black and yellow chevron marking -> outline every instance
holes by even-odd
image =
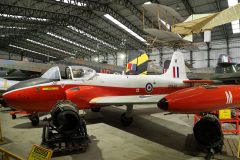
[[[128,63],[126,67],[126,74],[137,75],[146,75],[147,73],[148,62],[149,58],[147,54],[145,53],[142,54],[133,59],[129,62]],[[137,66],[136,70],[137,71],[133,70],[128,69],[128,65],[129,63],[132,64],[136,64]]]

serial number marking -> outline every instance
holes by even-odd
[[[176,88],[178,86],[176,85],[168,85],[169,88]]]

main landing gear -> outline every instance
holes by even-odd
[[[12,119],[16,119],[18,117],[16,116],[20,114],[23,115],[28,115],[29,118],[32,124],[32,126],[37,126],[39,123],[39,117],[38,113],[31,113],[24,111],[17,111],[19,110],[10,112],[10,114],[12,118]]]
[[[39,114],[37,113],[33,113],[29,115],[29,120],[31,121],[32,125],[33,126],[37,126],[39,123]]]
[[[127,126],[131,125],[133,121],[132,113],[133,111],[133,105],[127,105],[126,108],[126,112],[122,114],[120,118],[122,125]]]
[[[91,111],[94,112],[100,112],[101,108],[100,107],[98,108],[91,108]]]

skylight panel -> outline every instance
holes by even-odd
[[[42,46],[56,50],[64,53],[67,54],[75,56],[75,54],[62,50],[48,45],[35,41],[30,39],[25,39],[28,41]]]
[[[92,36],[92,35],[85,32],[81,30],[76,28],[77,27],[70,26],[66,26],[69,28],[74,31],[79,33],[89,38],[101,43],[109,47],[110,48],[117,50],[118,49],[114,46],[104,41],[99,39],[96,37]]]
[[[228,0],[228,3],[229,7],[233,6],[237,4],[238,4],[238,0]]]
[[[88,4],[74,0],[56,0],[56,1],[65,3],[74,5],[86,7],[85,6]]]
[[[104,17],[106,17],[106,18],[114,23],[129,33],[136,38],[143,42],[146,42],[146,40],[144,39],[136,33],[134,32],[130,29],[114,18],[110,15],[109,14],[105,14]]]
[[[0,14],[1,17],[13,18],[18,19],[22,18],[35,21],[48,21],[48,19],[43,18],[29,17],[16,15],[4,14]]]
[[[16,48],[22,50],[28,51],[34,53],[48,57],[55,58],[57,57],[52,56],[42,53],[28,49],[20,47],[15,45],[9,44],[10,47]]]
[[[81,44],[74,42],[69,39],[67,39],[63,37],[50,32],[47,32],[47,34],[56,38],[60,39],[64,41],[72,44],[85,49],[95,53],[96,51],[97,53],[97,51],[91,48],[85,46]]]
[[[240,27],[239,20],[236,20],[231,22],[232,27],[232,31],[235,35],[235,33],[240,33]],[[238,4],[238,0],[228,0],[228,6],[230,7],[235,5]]]
[[[26,27],[22,27],[10,26],[4,26],[0,25],[0,28],[13,29],[28,29]]]

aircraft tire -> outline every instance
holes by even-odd
[[[16,115],[14,113],[12,116],[12,119],[16,119]]]
[[[101,108],[91,108],[91,111],[94,112],[100,112]]]
[[[121,120],[122,125],[125,126],[130,126],[131,125],[133,121],[133,117],[128,117],[127,118],[126,113],[123,113],[120,118]]]
[[[39,123],[39,117],[37,116],[33,116],[33,114],[30,118],[30,120],[32,124],[32,126],[37,126]]]

